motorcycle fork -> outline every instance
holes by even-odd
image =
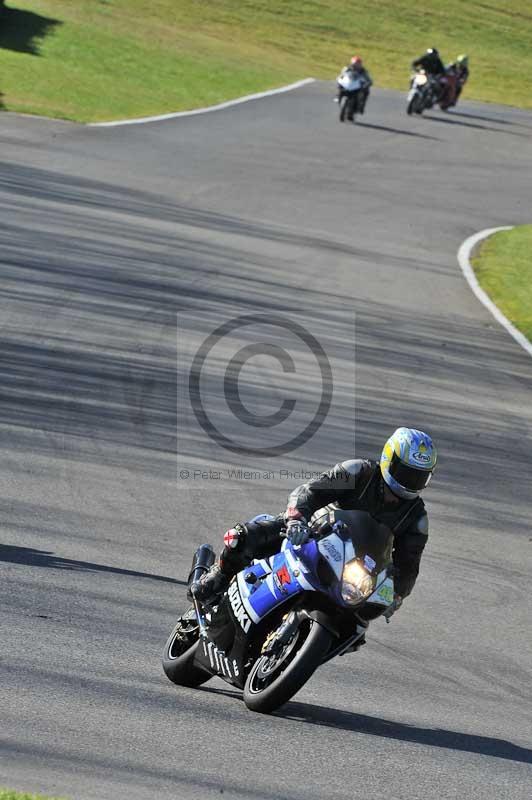
[[[200,636],[207,637],[207,628],[204,614],[203,613],[196,598],[193,596],[193,603],[199,628]]]
[[[286,614],[281,623],[277,628],[268,635],[261,650],[261,655],[273,655],[285,646],[296,632],[299,626],[301,615],[296,611],[292,610]]]

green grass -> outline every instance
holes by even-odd
[[[61,800],[58,798],[53,798],[45,797],[41,795],[30,794],[26,793],[21,793],[13,790],[5,789],[0,789],[0,800]]]
[[[482,287],[503,313],[528,339],[532,342],[532,225],[525,225],[509,231],[500,232],[488,238],[482,245],[477,256],[472,261],[477,278]]]
[[[410,61],[428,46],[437,46],[448,61],[464,50],[471,56],[472,75],[464,96],[532,108],[529,80],[532,69],[532,8],[529,0],[485,0],[477,2],[427,0],[421,5],[408,0],[362,0],[357,4],[338,0],[219,0],[215,4],[206,0],[7,0],[7,8],[0,22],[0,101],[6,109],[90,121],[154,114],[212,104],[235,96],[276,86],[307,76],[332,79],[355,50],[364,56],[378,86],[406,89]]]

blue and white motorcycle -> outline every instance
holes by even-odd
[[[255,561],[233,578],[226,592],[211,607],[197,603],[178,620],[164,648],[163,667],[168,678],[177,685],[197,687],[216,675],[243,691],[244,700],[249,709],[264,713],[272,712],[285,703],[303,686],[321,664],[335,657],[357,649],[370,621],[382,614],[392,604],[394,595],[392,557],[393,535],[389,528],[376,522],[365,512],[347,511],[331,506],[317,512],[311,522],[312,538],[303,546],[294,546],[285,538],[280,552],[269,558]],[[189,585],[214,563],[215,555],[211,545],[202,545],[195,554],[189,579]]]
[[[364,102],[364,94],[370,84],[366,78],[362,75],[356,75],[348,70],[341,73],[337,78],[337,85],[342,91],[340,99],[339,118],[340,122],[349,121],[355,121],[355,113],[360,113],[363,108]]]

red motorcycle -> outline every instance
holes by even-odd
[[[456,71],[453,67],[448,67],[444,75],[439,79],[440,93],[437,101],[442,111],[445,111],[456,104],[458,83],[458,75]]]

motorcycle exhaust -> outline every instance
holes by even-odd
[[[210,544],[203,544],[198,548],[193,557],[192,564],[187,583],[189,587],[194,583],[198,581],[203,574],[209,570],[216,560],[215,552]]]

